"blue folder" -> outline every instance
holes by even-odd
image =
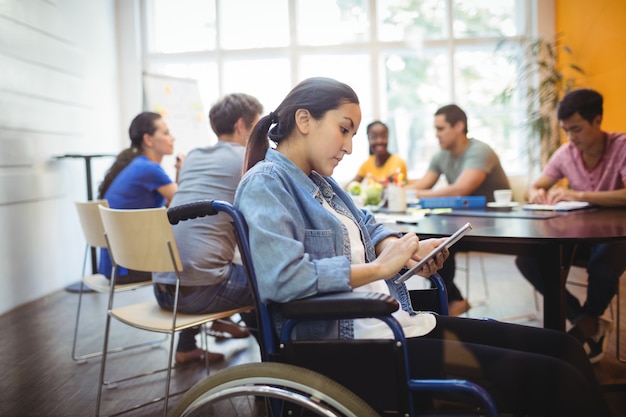
[[[449,197],[430,197],[420,198],[419,202],[422,208],[453,208],[451,209],[460,208],[482,208],[486,207],[486,196],[451,196]]]

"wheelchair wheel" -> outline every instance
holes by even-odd
[[[251,363],[224,369],[213,374],[198,383],[183,395],[168,415],[172,417],[197,417],[240,416],[253,417],[304,416],[347,416],[359,417],[380,416],[367,403],[343,386],[322,375],[307,369],[280,363]]]

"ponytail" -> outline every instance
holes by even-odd
[[[122,170],[131,163],[134,158],[142,154],[141,150],[133,146],[122,151],[117,157],[115,161],[111,167],[110,167],[98,189],[98,199],[103,199],[106,192],[110,186],[113,181]]]
[[[264,159],[266,153],[269,148],[268,132],[272,124],[274,123],[273,118],[273,113],[270,114],[259,119],[259,120],[254,127],[248,140],[245,154],[243,171],[244,173],[254,166],[258,162]]]

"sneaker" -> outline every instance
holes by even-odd
[[[613,329],[613,323],[603,319],[599,319],[598,326],[598,332],[593,336],[586,340],[589,349],[588,354],[589,361],[593,364],[599,362],[603,357],[605,353],[610,335]]]

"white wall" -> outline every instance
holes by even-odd
[[[83,160],[66,159],[58,160],[54,156],[72,153],[117,153],[127,138],[121,138],[118,62],[116,44],[116,13],[114,0],[0,0],[0,234],[0,314],[65,287],[80,280],[84,242],[73,204],[75,200],[86,199],[85,169]],[[103,172],[112,162],[111,157],[94,161],[94,188],[98,184]]]

